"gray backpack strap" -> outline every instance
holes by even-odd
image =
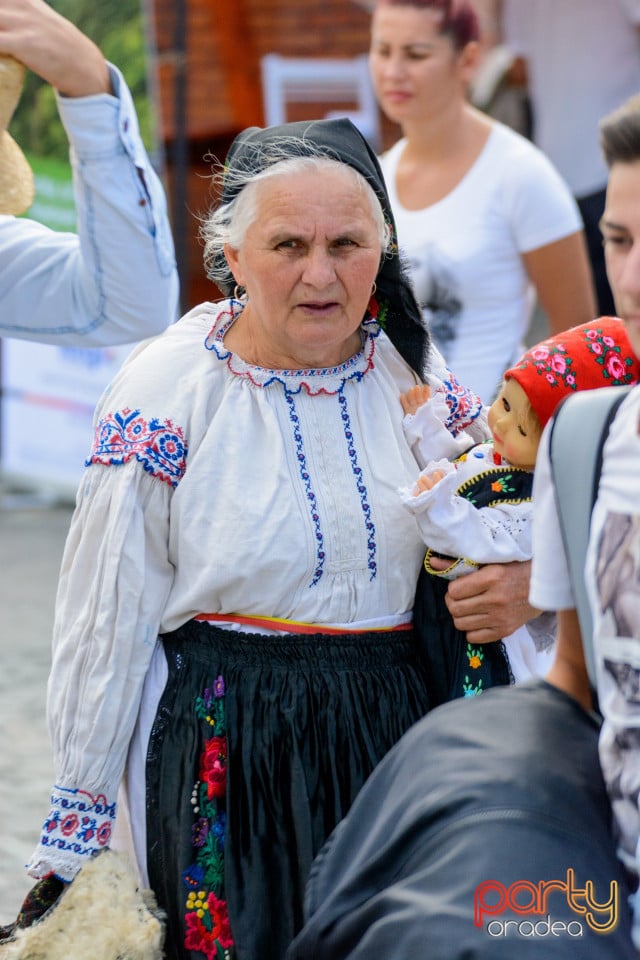
[[[567,398],[556,411],[549,439],[549,453],[558,507],[559,519],[583,639],[585,659],[592,690],[596,690],[595,660],[593,650],[593,626],[584,575],[591,514],[598,490],[602,461],[602,450],[612,421],[621,403],[631,388],[625,387],[607,387],[579,392]]]

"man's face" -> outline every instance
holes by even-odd
[[[624,321],[631,344],[636,355],[640,357],[640,160],[630,163],[615,163],[610,170],[605,210],[601,222],[608,278],[614,297],[617,313]]]

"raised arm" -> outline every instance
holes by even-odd
[[[141,340],[163,331],[177,316],[178,282],[173,243],[163,187],[152,167],[139,133],[132,97],[120,72],[106,62],[95,44],[41,0],[0,0],[0,52],[14,56],[55,86],[59,111],[70,143],[78,233],[59,233],[31,220],[0,215],[0,297],[3,307],[0,322],[1,335],[65,346],[98,347]]]
[[[72,97],[78,97],[111,92],[111,84],[107,64],[102,54],[95,44],[70,22],[55,11],[42,0],[0,0],[0,53],[10,54],[64,95]]]

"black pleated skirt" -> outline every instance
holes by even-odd
[[[151,735],[147,760],[147,847],[150,884],[167,916],[167,960],[222,960],[280,960],[302,923],[304,888],[312,860],[337,822],[344,816],[370,772],[407,729],[428,711],[425,670],[413,632],[377,632],[349,635],[269,635],[243,634],[192,621],[162,639],[169,671]]]

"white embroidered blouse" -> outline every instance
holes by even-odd
[[[225,348],[224,335],[243,306],[236,301],[200,305],[161,336],[138,347],[101,400],[96,412],[95,437],[64,552],[54,626],[54,655],[48,694],[48,713],[57,777],[50,811],[28,871],[36,877],[53,870],[62,878],[72,879],[86,857],[109,842],[116,814],[116,799],[141,698],[142,687],[158,634],[175,629],[200,612],[265,616],[339,626],[393,626],[409,619],[424,548],[413,520],[400,501],[397,489],[414,481],[419,469],[403,433],[400,397],[417,379],[373,319],[362,323],[362,351],[336,369],[279,372],[248,365]],[[481,439],[487,432],[479,405],[455,382],[436,353],[431,372],[449,398],[449,425],[454,431],[476,418],[470,429]]]

